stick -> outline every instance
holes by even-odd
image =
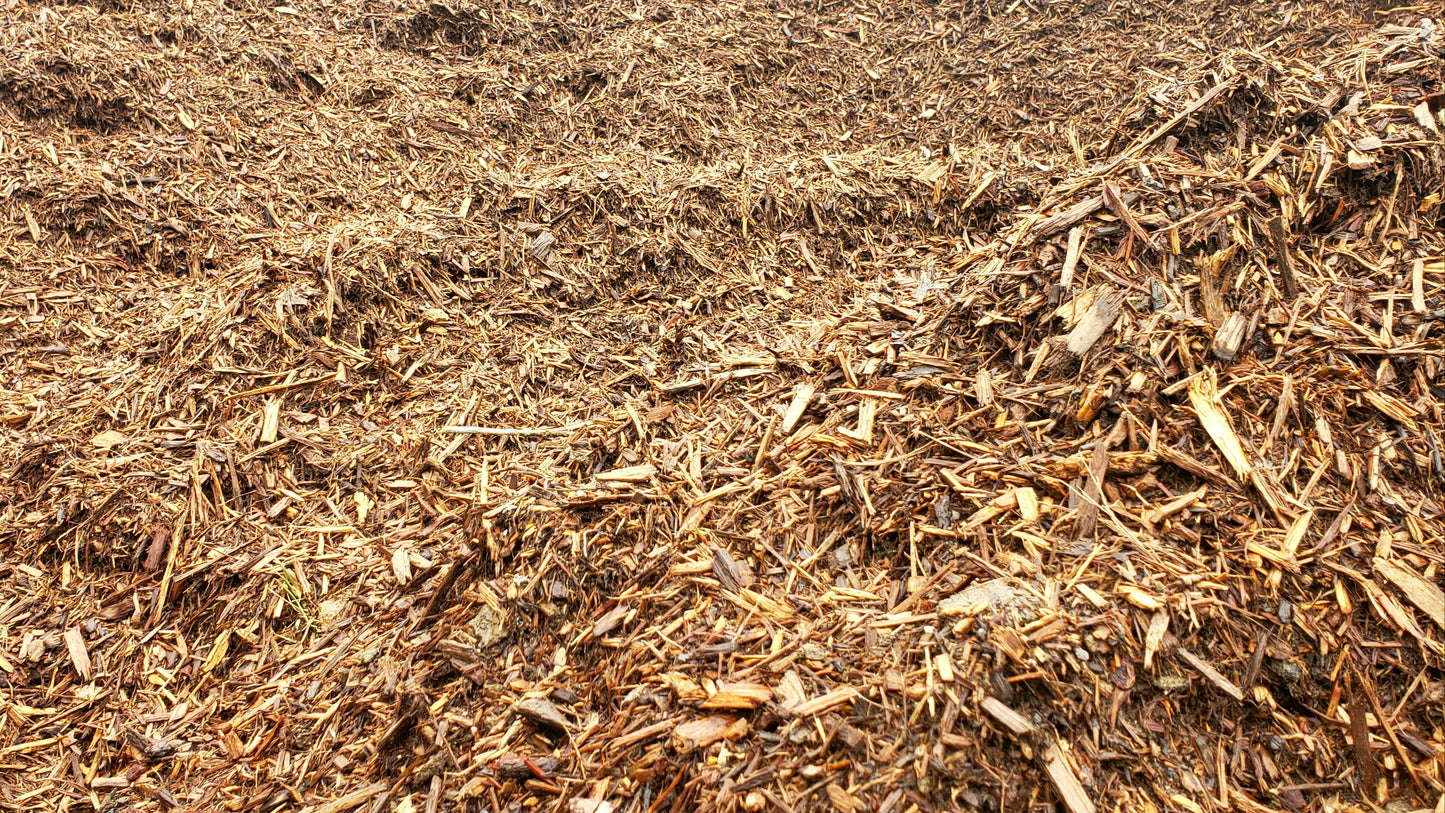
[[[1289,250],[1284,221],[1282,216],[1277,216],[1269,221],[1269,227],[1276,250],[1283,291],[1287,302],[1293,302],[1298,295],[1298,287]]]
[[[527,437],[550,436],[565,434],[584,428],[585,424],[580,423],[562,427],[524,428],[469,426],[443,426],[440,431],[450,434],[464,434],[505,437]]]
[[[1135,142],[1106,167],[1101,174],[1105,174],[1126,160],[1136,155],[1211,101],[1217,96],[1234,85],[1237,80],[1230,78],[1213,87],[1198,99],[1141,140]]]
[[[1351,681],[1348,708],[1352,744],[1358,779],[1357,792],[1363,798],[1367,798],[1375,792],[1375,767],[1372,757],[1364,705],[1361,696],[1364,690],[1356,670],[1351,668],[1350,673],[1355,679]]]
[[[1228,79],[1212,88],[1169,120],[1143,138],[1137,141],[1098,170],[1089,173],[1087,177],[1065,187],[1061,194],[1071,195],[1102,177],[1106,177],[1124,163],[1135,156],[1236,83],[1236,79]],[[1023,229],[1018,242],[1025,236],[1044,237],[1062,230],[1087,217],[1105,205],[1104,195],[1098,195],[1080,202],[1069,209],[1044,219]],[[1138,194],[1131,193],[1123,197],[1124,204],[1132,203]],[[1049,195],[1050,200],[1056,200],[1061,191],[1057,189]]]
[[[1243,691],[1210,664],[1183,647],[1176,649],[1178,655],[1222,691],[1237,701],[1243,701],[1245,696]]]
[[[251,396],[280,391],[336,379],[336,373],[330,373],[322,376],[285,383],[266,386],[233,394],[222,398],[222,403]]]

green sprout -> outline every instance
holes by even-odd
[[[285,602],[305,624],[310,631],[319,631],[320,628],[307,605],[298,580],[290,568],[283,568],[278,575],[281,586],[282,597]]]

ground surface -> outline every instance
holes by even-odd
[[[1222,2],[671,4],[328,2],[293,7],[200,1],[51,5],[5,0],[0,65],[0,808],[23,810],[673,810],[1305,810],[1436,807],[1445,773],[1441,318],[1445,316],[1441,31],[1415,6]]]

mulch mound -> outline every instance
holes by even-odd
[[[44,5],[12,0],[0,38],[0,808],[22,810],[611,811],[1438,810],[1445,787],[1445,413],[1445,32],[1419,8],[1352,3],[982,2],[919,5],[615,4],[337,0],[306,8],[197,0]]]

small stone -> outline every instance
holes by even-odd
[[[347,607],[349,600],[345,598],[333,597],[318,602],[315,616],[318,623],[324,628],[329,628],[342,616]]]
[[[568,727],[568,722],[554,704],[544,698],[529,698],[518,701],[513,707],[513,711],[537,725],[544,728],[565,732]]]
[[[940,617],[967,614],[982,603],[995,612],[1010,610],[1017,612],[1020,621],[1031,621],[1039,615],[1040,609],[1038,599],[1027,591],[1010,583],[1007,579],[999,578],[977,583],[940,601],[936,607]]]
[[[484,605],[472,620],[469,625],[470,630],[477,640],[476,646],[480,650],[488,648],[503,640],[507,635],[505,619],[489,606]]]
[[[430,782],[433,777],[443,774],[454,766],[447,750],[440,750],[432,755],[417,771],[410,781],[413,787],[421,786]]]
[[[845,722],[839,724],[836,733],[837,738],[849,749],[858,750],[866,744],[866,735],[859,729]]]
[[[126,729],[125,734],[128,743],[139,752],[146,761],[155,761],[171,757],[177,752],[173,744],[167,741],[147,736],[138,732]]]
[[[1269,665],[1270,671],[1287,684],[1294,684],[1299,682],[1303,678],[1304,674],[1302,667],[1292,661],[1278,660],[1272,660]]]
[[[130,808],[132,801],[132,797],[128,794],[118,789],[110,792],[102,803],[99,813],[117,813]]]
[[[1188,679],[1180,676],[1166,675],[1160,675],[1153,677],[1152,681],[1156,687],[1165,692],[1181,691],[1187,688],[1189,684]]]

